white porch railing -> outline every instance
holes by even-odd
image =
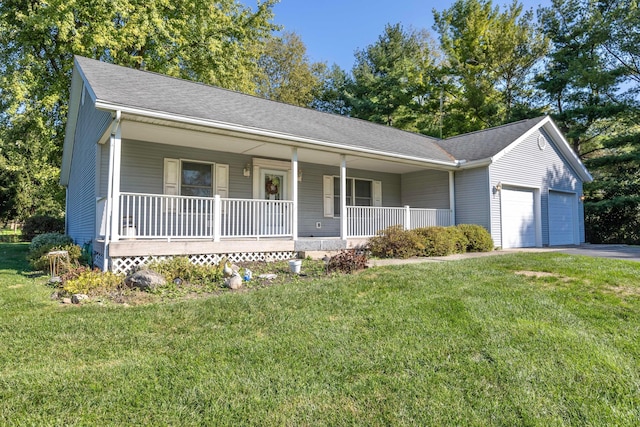
[[[211,239],[216,240],[227,237],[290,237],[294,234],[292,228],[293,218],[293,201],[226,199],[215,197],[197,197],[128,193],[120,193],[120,221],[119,238],[153,239]]]
[[[222,207],[221,236],[226,237],[279,237],[286,236],[291,237],[293,233],[293,202],[284,200],[225,199],[221,199]]]
[[[377,207],[347,206],[347,237],[370,237],[376,235],[377,232],[391,226],[399,225],[406,229],[412,229],[430,226],[450,226],[453,222],[451,216],[451,210],[447,209],[427,209],[404,207]]]
[[[234,199],[215,197],[196,197],[131,193],[121,193],[118,236],[122,239],[134,238],[139,239],[210,239],[217,241],[223,238],[266,238],[293,237],[293,201],[283,200]],[[394,225],[399,225],[406,229],[411,229],[430,226],[447,226],[453,223],[450,209],[423,209],[406,207],[377,207],[347,206],[347,238],[362,238],[374,236],[378,231]],[[96,212],[100,219],[96,225],[97,229],[104,227],[105,204],[102,199],[97,201]]]

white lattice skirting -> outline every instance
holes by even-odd
[[[102,270],[104,265],[104,255],[101,251],[94,250],[93,255],[93,265],[94,267]]]
[[[218,264],[222,258],[227,258],[231,263],[259,261],[270,262],[292,259],[296,257],[296,253],[292,251],[286,251],[284,252],[251,252],[220,254],[200,254],[188,256],[190,262],[196,265],[207,265]],[[127,274],[140,267],[156,260],[172,259],[175,256],[133,256],[129,257],[117,257],[112,258],[111,272],[122,274]]]

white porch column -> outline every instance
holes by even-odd
[[[456,225],[455,214],[456,216],[455,205],[455,171],[449,171],[449,193],[450,215],[451,215],[450,220],[450,225]]]
[[[120,199],[121,165],[121,121],[118,119],[114,130],[111,135],[110,144],[110,162],[113,161],[113,166],[111,180],[110,184],[111,188],[110,192],[111,196],[111,241],[119,241],[119,236],[120,224],[122,220],[120,216]]]
[[[341,154],[340,177],[340,235],[341,239],[346,240],[347,236],[347,225],[346,190],[346,156]]]
[[[298,240],[298,156],[297,147],[292,147],[291,168],[292,195],[293,207],[292,230],[293,236],[293,241]]]

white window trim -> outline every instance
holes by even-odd
[[[182,177],[183,163],[197,163],[211,165],[212,181],[212,195],[219,195],[224,198],[228,197],[228,180],[229,165],[215,162],[196,160],[181,158],[164,158],[163,177],[163,194],[176,195],[182,195]],[[174,167],[173,171],[169,167]]]
[[[334,211],[334,200],[335,196],[334,189],[334,179],[340,179],[340,177],[335,175],[323,175],[323,203],[324,217],[340,218],[340,215],[336,215]],[[382,182],[380,181],[368,178],[363,178],[347,176],[346,180],[352,180],[353,184],[352,191],[352,198],[355,194],[355,180],[363,181],[367,181],[371,182],[371,198],[373,207],[378,207],[382,206]],[[348,204],[346,206],[354,206]]]

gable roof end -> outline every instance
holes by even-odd
[[[594,180],[555,124],[549,116],[543,116],[536,118],[523,120],[492,128],[452,137],[437,143],[461,162],[461,167],[472,167],[484,164],[491,164],[506,154],[532,134],[542,128],[546,131],[556,144],[563,156],[584,182],[590,182]]]

